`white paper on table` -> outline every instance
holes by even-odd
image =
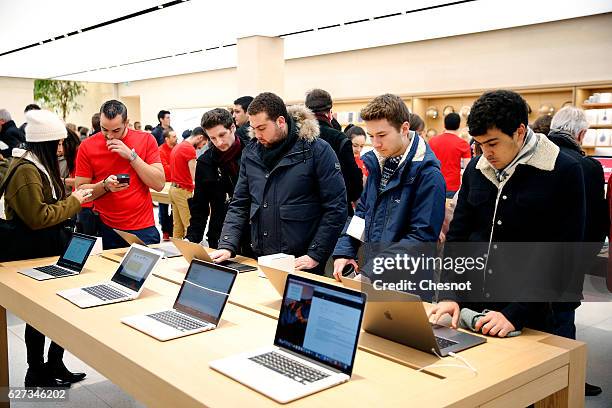
[[[294,272],[295,268],[295,256],[282,253],[278,253],[269,255],[258,257],[258,264],[264,266],[276,269],[285,271],[290,273]],[[259,274],[260,277],[266,277],[260,269]]]

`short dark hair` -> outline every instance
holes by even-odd
[[[153,130],[153,126],[151,125],[145,125],[144,130],[147,131],[151,131]]]
[[[95,133],[99,132],[101,128],[100,123],[100,112],[93,114],[91,120],[92,125],[92,129]]]
[[[32,110],[41,110],[40,106],[36,104],[32,103],[34,104],[29,104],[25,107],[24,112],[25,113]]]
[[[123,123],[127,120],[127,107],[121,102],[117,100],[110,100],[103,103],[100,110],[100,114],[104,114],[108,119],[112,119],[119,115],[121,115]]]
[[[235,106],[236,105],[240,105],[245,112],[247,112],[249,106],[254,99],[252,96],[243,96],[238,98],[233,102]]]
[[[311,90],[306,94],[305,103],[306,107],[315,113],[320,112],[329,112],[333,105],[332,99],[330,94],[326,90],[316,88]]]
[[[551,127],[552,117],[551,115],[543,115],[539,117],[538,117],[531,126],[532,130],[536,133],[541,133],[547,135],[550,131]]]
[[[182,138],[185,139],[191,136],[192,136],[192,131],[189,129],[187,129],[182,132]]]
[[[414,113],[410,113],[409,118],[409,123],[410,127],[409,129],[416,132],[424,130],[425,126],[425,124],[423,120],[419,115]]]
[[[192,136],[196,136],[200,135],[204,136],[204,138],[208,140],[209,138],[207,134],[203,128],[199,126],[197,127],[195,127],[192,131]]]
[[[256,115],[264,111],[270,120],[275,121],[281,116],[288,120],[288,115],[286,106],[283,100],[276,94],[269,92],[264,92],[256,96],[249,106],[248,111],[248,115]]]
[[[349,128],[344,130],[347,137],[351,140],[355,137],[358,136],[366,136],[366,133],[363,128],[354,125]]]
[[[165,129],[162,134],[164,139],[170,137],[170,133],[175,133],[175,131],[171,129]]]
[[[404,101],[399,96],[391,94],[384,94],[375,98],[366,105],[361,111],[361,116],[364,121],[367,121],[385,119],[399,131],[404,122],[409,122],[410,118],[410,112]]]
[[[459,129],[461,120],[460,115],[454,112],[451,112],[444,117],[444,125],[446,130],[449,130],[454,131],[458,129]]]
[[[211,129],[216,126],[221,125],[227,129],[230,129],[234,122],[231,114],[226,109],[216,108],[204,113],[201,119],[201,127],[204,129]]]
[[[496,90],[486,92],[479,97],[471,108],[467,121],[469,131],[472,136],[481,136],[487,133],[488,130],[496,128],[505,134],[511,137],[521,124],[528,125],[528,109],[526,101],[517,93],[509,90]]]
[[[166,114],[170,114],[170,111],[166,110],[160,110],[158,113],[157,117],[160,122],[162,121],[160,120],[164,118]]]

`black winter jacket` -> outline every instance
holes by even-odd
[[[210,215],[207,237],[209,247],[217,248],[220,235],[229,202],[233,196],[239,173],[232,174],[230,169],[221,165],[219,150],[211,143],[210,148],[203,153],[197,160],[196,166],[194,195],[189,203],[191,218],[186,237],[189,241],[198,243],[202,241],[207,222]],[[247,244],[241,246],[237,253],[245,256],[249,254],[250,244],[248,229],[242,239]],[[236,136],[240,138],[242,151],[250,141],[248,134],[235,132]],[[235,159],[239,169],[242,152]]]
[[[4,142],[9,148],[1,151],[0,152],[5,158],[10,158],[12,149],[16,147],[20,147],[21,144],[25,142],[25,136],[23,132],[15,125],[14,121],[10,120],[3,124],[0,133],[0,141]]]
[[[256,256],[267,255],[281,252],[297,256],[308,255],[320,263],[317,272],[321,272],[333,248],[346,220],[346,192],[337,157],[330,146],[324,141],[318,138],[319,128],[313,114],[305,107],[294,107],[289,109],[288,127],[290,132],[298,132],[298,138],[294,145],[271,171],[267,169],[261,157],[262,145],[253,138],[243,151],[238,182],[226,216],[218,247],[237,253],[243,228],[250,223],[251,235],[251,245]]]
[[[340,163],[341,169],[347,192],[347,204],[348,216],[353,214],[351,203],[359,199],[363,190],[362,173],[355,161],[352,149],[352,144],[345,134],[335,129],[328,123],[328,122],[318,119],[320,133],[319,137],[327,142],[332,148],[336,154]]]
[[[559,252],[560,244],[553,244],[552,254],[549,250],[546,256],[539,256],[551,247],[541,243],[575,243],[584,240],[585,216],[584,181],[580,163],[542,135],[536,151],[527,164],[519,164],[514,173],[499,191],[495,172],[483,156],[478,156],[471,160],[464,173],[457,204],[446,238],[447,248],[453,248],[453,243],[480,242],[487,253],[486,270],[460,277],[453,273],[443,276],[443,280],[472,279],[476,289],[469,293],[442,292],[439,298],[455,298],[463,306],[478,311],[485,309],[500,311],[519,330],[526,325],[533,328],[545,330],[550,329],[551,304],[544,297],[540,303],[521,301],[535,292],[525,292],[534,288],[547,290],[547,296],[570,291],[573,284],[582,284],[582,279],[574,275],[575,270],[569,266],[577,260],[571,257],[575,254]],[[528,243],[521,247],[506,243]],[[538,272],[529,275],[525,270]]]

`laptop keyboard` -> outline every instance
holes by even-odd
[[[43,266],[34,268],[34,269],[52,276],[58,277],[63,276],[72,275],[75,273],[66,270],[55,265],[49,265],[47,266]]]
[[[436,336],[435,338],[438,345],[440,349],[443,349],[454,345],[459,343],[454,341],[439,337]]]
[[[289,358],[275,351],[255,356],[248,358],[252,361],[268,368],[305,385],[322,379],[327,377],[330,375],[312,368],[299,362]]]
[[[128,295],[112,288],[107,285],[95,285],[97,286],[86,287],[82,288],[82,290],[104,301],[118,299],[127,297]]]
[[[197,329],[208,326],[208,324],[187,318],[176,312],[172,310],[160,312],[147,315],[147,316],[167,325],[179,330],[184,331],[192,330]]]

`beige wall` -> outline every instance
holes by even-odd
[[[117,97],[116,86],[115,84],[95,83],[88,82],[84,84],[87,90],[85,94],[77,98],[77,102],[82,106],[81,110],[72,112],[67,116],[66,121],[68,123],[73,123],[77,126],[85,126],[91,130],[91,118],[94,113],[99,112],[101,104],[106,101]]]
[[[25,121],[23,112],[26,105],[33,103],[33,87],[34,81],[33,79],[0,77],[0,109],[7,109],[17,126],[19,126]]]
[[[193,108],[209,106],[217,106],[222,107],[229,106],[236,98],[237,88],[236,69],[225,69],[199,73],[130,82],[126,84],[122,83],[118,85],[118,94],[120,98],[132,96],[140,96],[140,117],[143,128],[147,124],[155,126],[157,122],[157,113],[163,109],[171,110],[178,108]]]
[[[407,95],[456,92],[468,90],[478,90],[499,87],[520,87],[569,84],[584,82],[612,80],[612,14],[602,15],[530,26],[362,50],[287,61],[285,69],[285,98],[289,101],[303,100],[304,93],[308,88],[319,87],[329,90],[334,99],[368,97],[388,92]]]

